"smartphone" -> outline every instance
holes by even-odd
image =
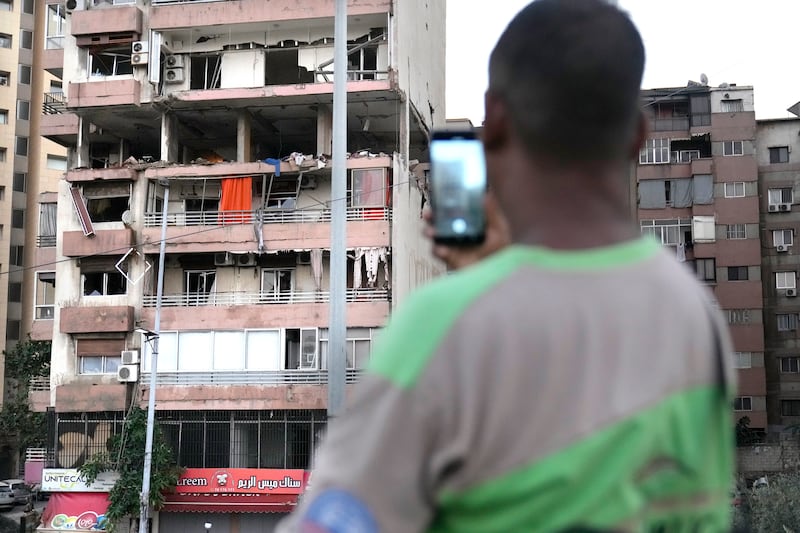
[[[434,232],[434,242],[449,245],[472,245],[482,243],[485,237],[486,221],[484,203],[487,185],[486,168],[482,143],[475,135],[473,131],[435,131],[432,136],[430,147],[431,168],[429,188]]]

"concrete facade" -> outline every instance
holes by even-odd
[[[326,408],[331,182],[330,162],[334,2],[238,0],[171,3],[155,0],[80,5],[66,16],[62,73],[66,99],[43,122],[43,135],[69,148],[69,167],[57,190],[57,225],[54,304],[49,331],[36,319],[31,330],[53,339],[49,400],[39,391],[31,395],[35,407],[55,410],[54,453],[66,446],[59,438],[83,409],[91,419],[119,418],[127,401],[147,405],[150,372],[157,372],[157,416],[189,424],[188,420],[254,415],[269,420],[273,414],[319,424],[319,411]],[[352,0],[348,8],[348,196],[347,219],[348,275],[347,295],[348,383],[354,382],[367,361],[370,348],[393,308],[411,289],[444,272],[421,235],[429,131],[444,124],[444,3]],[[167,185],[166,254],[157,369],[150,366],[153,341],[135,329],[155,327],[158,258]],[[297,430],[284,430],[285,446],[304,450],[286,458],[286,468],[307,461],[318,435],[305,436],[298,445]],[[122,351],[128,359],[129,382],[118,375]],[[191,444],[175,434],[172,444],[183,454]],[[226,467],[243,466],[249,459],[232,456]],[[244,429],[231,426],[230,439],[238,439]],[[183,466],[206,467],[196,457]],[[88,450],[69,450],[70,459]],[[260,439],[259,446],[283,446]],[[198,446],[223,446],[204,440]]]

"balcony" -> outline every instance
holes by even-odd
[[[167,214],[167,225],[172,227],[195,226],[216,226],[224,224],[252,224],[258,222],[266,224],[309,223],[324,222],[331,222],[331,209],[277,209],[262,211],[204,211]],[[371,220],[386,221],[390,219],[391,208],[385,207],[351,207],[346,210],[347,221],[360,221]],[[162,226],[163,216],[161,212],[145,212],[144,227],[158,227]]]
[[[685,131],[689,130],[689,117],[677,117],[675,118],[656,118],[650,120],[650,126],[652,131]]]
[[[328,385],[328,374],[327,370],[303,371],[243,371],[173,372],[157,372],[156,377],[157,386],[178,386],[215,385],[291,385],[295,384],[310,385]],[[357,383],[364,371],[360,369],[346,369],[346,383]],[[141,373],[141,379],[142,383],[149,383],[150,373]]]
[[[113,333],[134,331],[134,311],[132,306],[109,306],[81,307],[65,307],[61,309],[60,318],[60,333],[76,334],[81,333]]]
[[[195,293],[187,293],[166,295],[162,296],[162,307],[220,306],[245,305],[256,305],[310,303],[330,303],[330,293],[326,291],[292,291],[283,293],[241,292],[199,294]],[[385,289],[362,288],[364,289],[346,289],[346,299],[347,303],[389,301],[389,291]],[[143,307],[155,307],[157,299],[155,295],[145,295],[143,301]]]
[[[140,105],[141,83],[132,77],[127,75],[123,76],[93,77],[92,81],[80,82],[70,82],[68,90],[68,103],[70,108],[97,107],[127,105]]]

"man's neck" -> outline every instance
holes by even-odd
[[[589,171],[582,169],[567,169],[549,170],[546,175],[527,181],[530,186],[518,191],[507,214],[513,242],[521,244],[537,245],[557,249],[580,249],[607,246],[634,239],[641,235],[633,220],[624,178],[620,174],[620,169],[609,167],[596,167]],[[523,198],[533,199],[525,204]]]

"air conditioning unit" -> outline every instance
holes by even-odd
[[[246,253],[248,254],[241,254],[236,257],[236,262],[237,266],[243,267],[256,266],[256,258],[254,254]]]
[[[796,297],[797,295],[797,289],[795,288],[788,288],[790,289],[786,289],[785,294],[786,297]]]
[[[135,66],[136,65],[144,65],[148,64],[149,60],[149,53],[133,53],[131,57],[131,64]]]
[[[780,204],[779,205],[779,210],[782,212],[787,212],[791,211],[791,203],[782,203]]]
[[[117,373],[117,381],[122,382],[128,383],[135,382],[139,379],[138,378],[139,367],[136,365],[123,365],[118,368]]]
[[[67,13],[71,13],[73,11],[78,8],[79,3],[83,6],[83,1],[79,2],[78,0],[67,0],[65,6]]]
[[[179,67],[180,68],[170,68],[166,69],[164,79],[165,83],[171,83],[175,84],[184,82],[185,77],[184,73],[184,69]]]
[[[235,264],[233,255],[228,252],[222,252],[220,253],[216,253],[214,257],[214,262],[215,266],[232,266]]]
[[[300,265],[310,265],[311,263],[311,256],[309,251],[302,251],[304,252],[299,252],[297,256],[297,264]]]
[[[783,244],[778,244],[780,245],[776,245],[776,251],[779,252],[788,252],[789,248],[789,245]]]
[[[131,365],[139,363],[139,350],[122,350],[121,355],[122,365]]]
[[[132,43],[131,50],[132,54],[145,54],[149,52],[149,41],[136,41]]]
[[[777,204],[769,204],[768,209],[769,212],[778,212],[779,210],[779,205]]]
[[[184,68],[184,55],[168,55],[165,60],[165,66],[168,68]]]

